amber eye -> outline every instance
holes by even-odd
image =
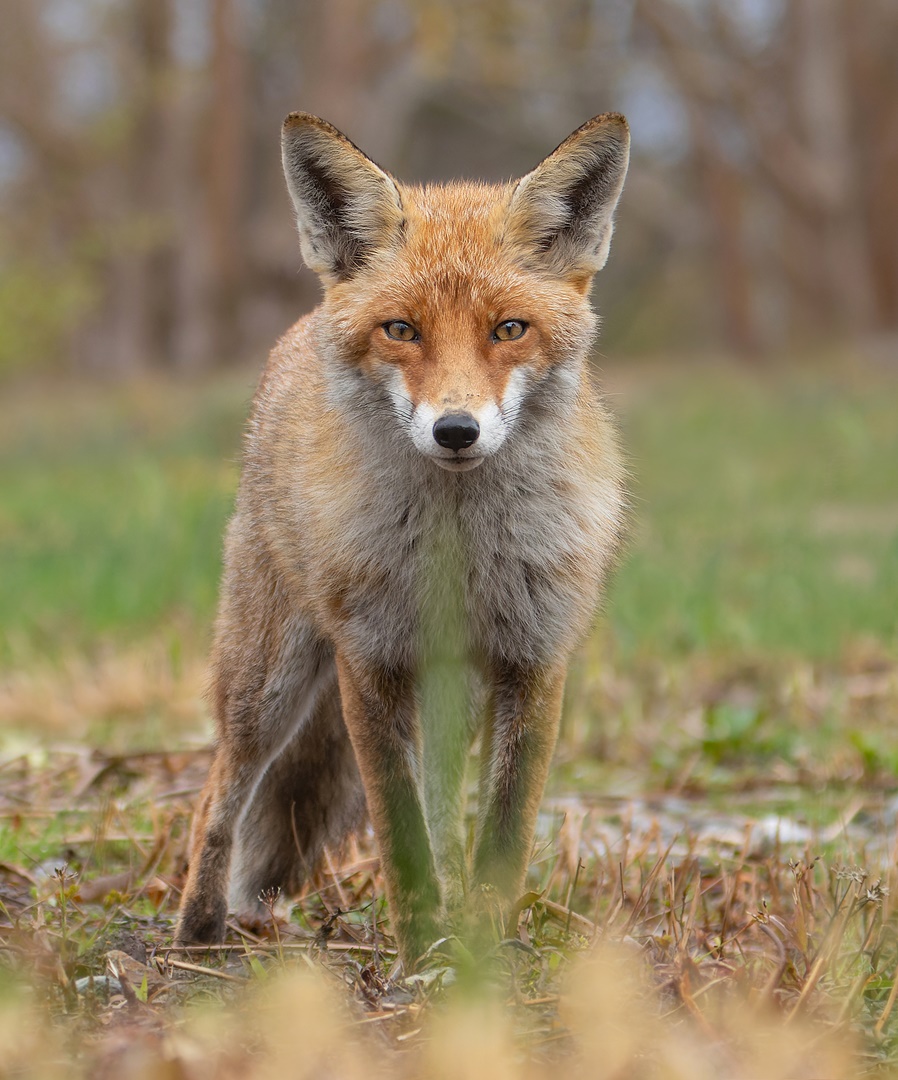
[[[406,322],[399,320],[395,320],[383,324],[383,328],[387,336],[395,340],[408,342],[415,341],[419,339],[418,331],[411,325]]]
[[[499,324],[493,331],[493,339],[501,341],[513,341],[523,336],[527,329],[528,325],[526,322],[519,320],[509,320]]]

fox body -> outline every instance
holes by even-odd
[[[224,936],[228,889],[237,908],[254,910],[265,888],[301,888],[326,847],[337,844],[370,813],[382,861],[394,929],[405,964],[411,966],[483,885],[508,909],[522,891],[539,804],[556,740],[568,659],[592,620],[622,527],[622,466],[613,430],[587,376],[587,353],[597,324],[588,299],[590,281],[607,257],[615,208],[626,172],[629,133],[624,118],[610,113],[586,123],[522,180],[504,185],[401,186],[328,124],[307,114],[292,114],[283,132],[284,165],[305,258],[325,284],[322,305],[294,326],[274,349],[255,398],[236,508],[229,530],[211,677],[217,737],[213,766],[194,819],[189,870],[177,933],[182,942],[215,942]],[[482,747],[478,826],[470,860],[464,842],[465,771],[472,740],[479,733]]]

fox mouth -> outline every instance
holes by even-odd
[[[452,457],[433,457],[432,460],[443,469],[453,472],[465,472],[473,470],[483,462],[484,456],[466,456],[456,455]]]

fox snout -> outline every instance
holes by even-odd
[[[446,411],[439,411],[426,401],[420,403],[409,411],[401,411],[397,405],[397,413],[418,451],[437,465],[448,471],[461,472],[473,470],[502,447],[509,433],[509,422],[502,407],[492,402],[469,410],[459,405],[442,407]]]
[[[436,420],[433,426],[433,437],[440,446],[457,452],[473,445],[478,439],[480,435],[480,426],[476,418],[466,412],[455,412],[446,414]]]

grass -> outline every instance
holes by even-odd
[[[895,422],[898,388],[895,378],[794,370],[764,375],[696,368],[651,378],[629,406],[627,444],[632,449],[637,480],[636,541],[612,588],[609,607],[615,638],[624,655],[641,652],[680,657],[695,651],[751,654],[769,652],[826,660],[842,657],[850,648],[872,640],[893,647],[898,639],[898,427]],[[629,377],[639,386],[638,370]]]
[[[883,1076],[898,1068],[895,802],[898,762],[898,379],[893,373],[847,368],[748,373],[723,366],[640,364],[606,373],[633,467],[633,530],[629,549],[610,591],[605,619],[578,659],[569,681],[566,715],[516,945],[497,937],[489,959],[476,962],[450,941],[434,953],[419,981],[398,978],[377,862],[367,836],[290,907],[271,940],[242,927],[231,950],[182,953],[169,950],[192,804],[208,764],[202,669],[215,602],[222,532],[237,481],[240,434],[252,386],[245,375],[205,384],[108,387],[24,384],[5,393],[0,408],[0,723],[0,1076],[318,1076],[325,1066],[343,1076],[540,1078],[563,1067],[572,1077]]]
[[[179,650],[192,635],[204,636],[215,603],[221,536],[236,486],[240,433],[251,389],[244,379],[237,383],[198,387],[146,385],[110,390],[68,387],[43,393],[32,388],[5,399],[0,465],[5,479],[0,512],[0,556],[6,571],[0,581],[0,667],[24,667],[37,658],[59,658],[96,651],[100,643],[123,644],[161,635]]]
[[[64,1072],[68,1076],[297,1076],[494,1078],[540,1080],[558,1071],[580,1078],[714,1076],[792,1078],[887,1076],[898,1061],[898,945],[894,858],[883,881],[868,871],[862,845],[848,863],[776,840],[764,850],[683,828],[672,843],[664,834],[662,815],[640,822],[631,813],[619,819],[574,801],[536,852],[517,936],[507,939],[498,928],[485,954],[475,958],[451,938],[441,943],[412,980],[398,976],[381,881],[369,836],[333,863],[309,892],[288,908],[281,903],[276,933],[261,938],[252,929],[237,927],[227,948],[172,949],[170,938],[192,791],[209,763],[206,752],[110,757],[85,751],[53,751],[36,764],[22,757],[4,765],[1,804],[18,808],[13,832],[44,814],[44,840],[60,842],[50,818],[67,809],[65,862],[48,860],[0,861],[1,1075],[38,1080]]]

